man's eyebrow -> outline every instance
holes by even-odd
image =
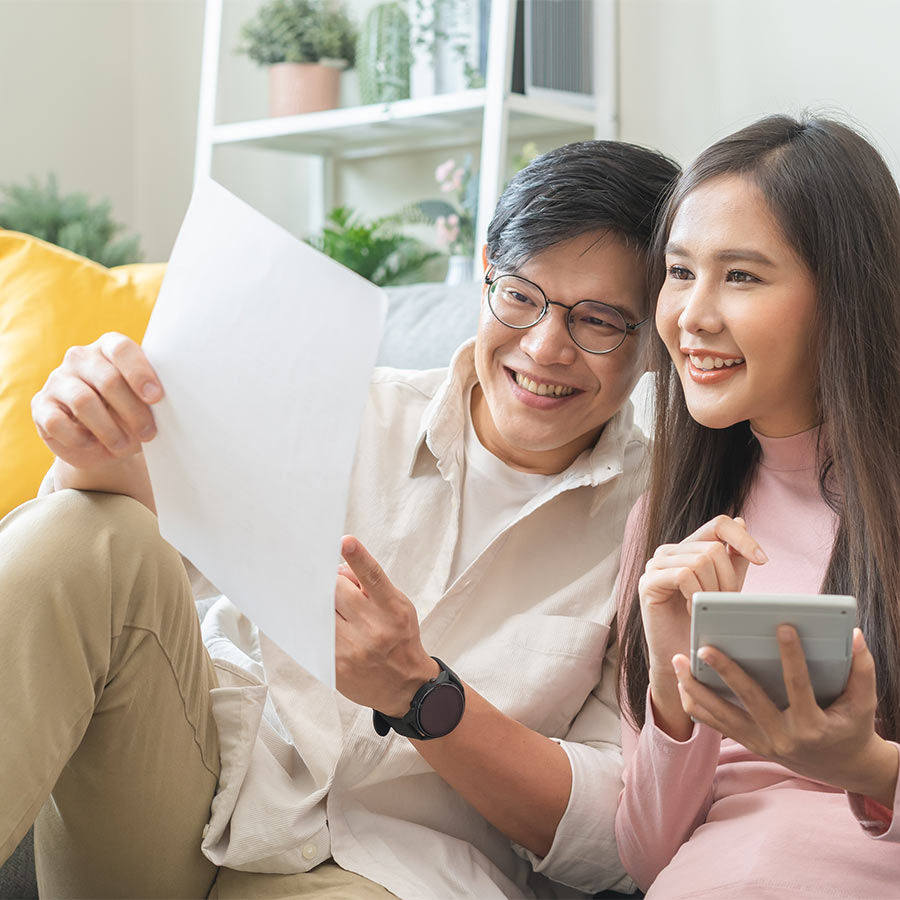
[[[764,254],[756,250],[739,248],[721,250],[715,254],[716,260],[723,262],[750,262],[773,267],[777,264]],[[681,245],[673,243],[668,243],[665,248],[665,253],[686,258],[691,258],[691,253]]]
[[[618,303],[598,300],[593,300],[593,302],[601,303],[606,306],[610,307],[620,313],[625,318],[627,323],[632,323],[640,321],[645,317],[636,315],[630,307]],[[585,298],[589,299],[593,298]]]

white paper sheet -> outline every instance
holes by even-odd
[[[360,422],[386,311],[386,299],[380,289],[293,237],[209,179],[199,182],[181,229],[142,345],[167,394],[154,410],[159,435],[144,447],[163,536],[189,559],[261,629],[323,683],[334,685],[334,586],[351,469]]]

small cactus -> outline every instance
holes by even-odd
[[[387,2],[374,7],[369,13],[359,34],[356,53],[362,104],[383,103],[408,98],[410,94],[410,69],[412,60],[409,17],[398,2]]]

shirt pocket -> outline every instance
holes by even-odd
[[[517,614],[508,618],[496,632],[457,658],[456,665],[460,677],[503,712],[531,729],[547,736],[564,737],[572,721],[599,682],[610,631],[609,627],[589,620],[565,616],[534,614]]]

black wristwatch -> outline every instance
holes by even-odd
[[[373,709],[373,725],[379,736],[385,736],[392,729],[400,735],[417,740],[427,740],[442,737],[452,732],[459,723],[465,710],[465,693],[460,679],[438,657],[432,657],[438,664],[441,670],[437,677],[423,684],[417,691],[411,701],[409,711],[401,718],[393,718]]]

